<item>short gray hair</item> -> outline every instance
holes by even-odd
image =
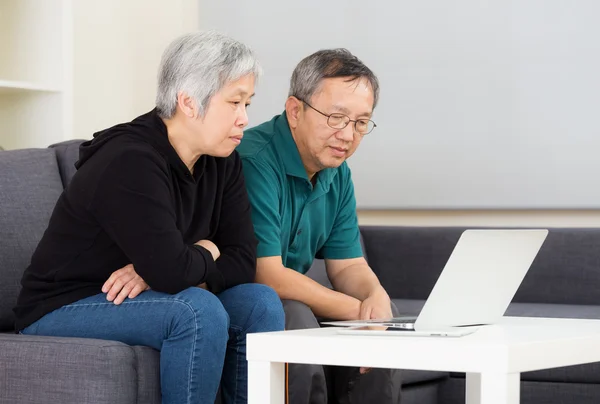
[[[256,80],[261,76],[262,70],[253,51],[246,45],[220,33],[211,30],[183,35],[176,39],[167,47],[162,56],[158,73],[158,85],[156,99],[156,105],[159,116],[166,119],[173,117],[176,111],[178,92],[184,92],[194,98],[198,106],[200,116],[204,115],[211,98],[223,87],[228,83],[235,81],[249,74],[253,74]]]
[[[323,80],[329,78],[344,77],[348,77],[350,82],[364,77],[370,84],[372,88],[374,96],[374,108],[377,104],[379,96],[379,81],[375,74],[360,60],[348,50],[344,48],[337,48],[335,49],[327,49],[318,51],[301,60],[294,70],[291,78],[289,96],[293,96],[298,98],[303,101],[309,102],[314,94],[318,91]]]

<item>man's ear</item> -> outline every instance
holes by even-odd
[[[190,118],[194,118],[197,113],[196,103],[193,98],[188,95],[184,92],[179,92],[177,96],[177,103],[179,108],[183,113],[186,116]]]
[[[298,123],[302,116],[303,110],[303,103],[297,98],[291,95],[286,101],[285,106],[286,114],[290,127],[294,129],[298,126]]]

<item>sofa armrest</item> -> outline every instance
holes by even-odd
[[[91,403],[134,404],[137,399],[137,382],[136,357],[132,347],[120,342],[90,339],[31,336],[15,334],[0,334],[0,402],[30,404],[43,402],[48,403],[76,404]]]

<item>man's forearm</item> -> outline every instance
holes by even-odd
[[[309,306],[316,316],[336,320],[351,320],[359,318],[361,301],[351,296],[337,292],[323,286],[306,276],[283,266],[275,268],[258,267],[256,281],[272,287],[278,294],[281,299],[297,300]]]
[[[377,292],[385,292],[382,287],[378,279],[371,269],[367,264],[358,264],[349,266],[340,271],[331,281],[336,291],[352,296],[361,301],[365,300],[368,297]]]

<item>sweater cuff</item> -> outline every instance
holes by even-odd
[[[199,245],[193,245],[202,255],[204,259],[204,264],[205,270],[204,275],[202,279],[204,279],[197,283],[200,283],[206,282],[209,290],[214,293],[217,293],[223,290],[225,282],[222,275],[218,269],[216,264],[210,251],[207,249]]]
[[[206,281],[208,288],[208,290],[215,294],[219,293],[225,289],[225,280],[222,274],[218,269],[216,265],[208,271],[206,277]]]

